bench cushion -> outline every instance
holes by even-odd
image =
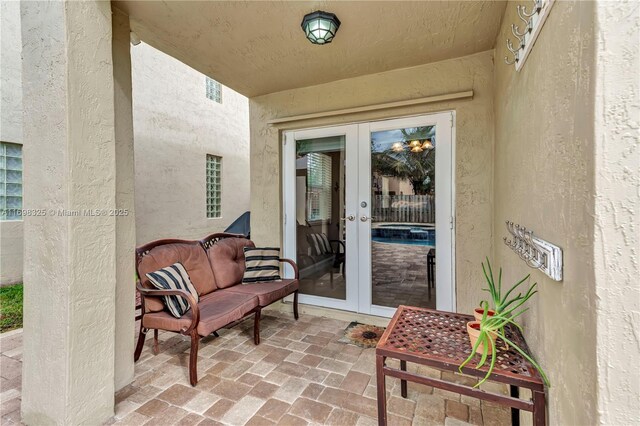
[[[244,247],[255,247],[253,242],[245,238],[239,238],[232,237],[222,239],[214,243],[208,250],[210,266],[216,279],[217,288],[227,288],[239,284],[242,280],[245,268]]]
[[[197,327],[197,331],[200,336],[206,336],[219,329],[229,324],[242,318],[249,312],[258,306],[258,299],[255,295],[236,292],[232,292],[227,290],[219,290],[203,296],[198,304],[200,311],[200,321]],[[190,310],[180,318],[176,318],[166,311],[150,313],[145,314],[143,318],[143,325],[145,328],[160,329],[179,332],[181,329],[189,327],[191,323],[193,310]]]
[[[292,279],[282,279],[281,281],[253,283],[235,286],[228,288],[226,291],[255,296],[258,298],[259,304],[262,308],[292,293],[299,288],[299,284],[298,280]]]
[[[178,262],[184,266],[195,288],[200,296],[210,293],[216,289],[215,277],[209,265],[206,253],[199,243],[196,242],[192,243],[178,243],[166,244],[155,247],[147,254],[142,258],[138,266],[139,275],[143,286],[147,288],[155,288],[150,283],[145,274],[153,272]],[[147,311],[159,311],[164,309],[161,299],[155,298],[145,297],[145,307]]]

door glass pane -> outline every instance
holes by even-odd
[[[296,141],[296,227],[297,263],[300,271],[300,293],[346,300],[346,283],[344,274],[345,258],[345,222],[339,219],[345,215],[345,135]]]
[[[435,278],[435,154],[436,141],[435,126],[429,126],[376,132],[371,133],[371,202],[372,224],[371,228],[372,278],[372,304],[394,308],[400,305],[408,305],[432,308],[436,307]]]

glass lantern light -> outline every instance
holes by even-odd
[[[315,44],[329,44],[335,36],[341,23],[335,14],[322,11],[317,11],[304,16],[301,26],[308,40]]]

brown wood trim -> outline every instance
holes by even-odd
[[[203,238],[198,241],[205,251],[209,249],[216,242],[222,239],[231,238],[239,238],[248,240],[246,236],[241,234],[227,233],[213,233]]]
[[[158,355],[159,353],[159,342],[158,338],[159,332],[158,334],[158,329],[154,329],[154,333],[153,350],[154,355]]]
[[[195,387],[197,383],[198,379],[197,370],[197,362],[200,337],[194,329],[190,334],[191,338],[191,341],[189,368],[190,384]]]
[[[260,325],[261,311],[262,310],[258,309],[255,311],[254,322],[254,341],[255,345],[259,345],[260,343]]]
[[[197,245],[201,247],[200,242],[196,240],[170,239],[160,239],[145,244],[136,248],[135,251],[135,264],[137,280],[138,283],[142,282],[147,283],[146,277],[141,277],[139,269],[139,265],[143,258],[148,254],[155,248],[163,245],[174,244],[180,244]],[[144,315],[144,311],[142,311],[140,318]]]
[[[249,311],[241,318],[223,326],[218,329],[219,330],[223,329],[224,328],[231,328],[246,320],[249,317],[254,314],[257,310],[261,310],[261,306],[258,306]]]
[[[295,290],[294,292],[293,309],[295,321],[299,319],[298,304],[298,300],[299,290]]]
[[[200,245],[198,240],[171,239],[161,239],[159,240],[152,241],[136,248],[135,252],[136,254],[136,269],[139,277],[139,273],[137,270],[137,266],[145,255],[149,253],[153,248],[164,245],[173,244],[179,244]]]
[[[287,263],[291,265],[294,271],[294,278],[297,280],[299,280],[299,271],[296,262],[290,259],[284,258],[280,258],[279,261],[282,262]]]
[[[137,362],[141,354],[144,344],[146,336],[146,333],[149,331],[143,327],[141,322],[140,329],[138,339],[134,353],[134,362]]]
[[[144,288],[141,284],[137,284],[137,288],[140,293],[143,301],[146,296],[154,296],[152,297],[175,295],[180,296],[186,299],[192,310],[192,323],[188,328],[181,330],[181,333],[186,335],[189,334],[196,329],[200,319],[200,313],[198,305],[194,297],[189,293],[183,290],[171,290],[149,289]]]
[[[532,402],[514,398],[509,396],[502,395],[455,383],[433,378],[421,376],[411,372],[402,371],[388,366],[383,366],[383,373],[388,376],[438,388],[492,402],[497,402],[515,408],[533,412],[535,406]]]

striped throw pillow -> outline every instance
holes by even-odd
[[[245,263],[245,270],[241,284],[246,284],[260,282],[280,281],[281,278],[279,274],[280,268],[279,262],[280,254],[280,248],[262,248],[244,247]]]
[[[146,276],[155,287],[162,290],[184,290],[191,294],[198,303],[199,298],[196,290],[192,283],[186,270],[181,263],[176,263],[151,273],[147,273]],[[191,308],[186,299],[180,296],[171,295],[163,297],[164,302],[169,311],[174,317],[179,318],[185,314]]]
[[[326,234],[323,233],[319,235],[322,242],[322,244],[324,248],[324,252],[325,254],[333,252],[332,251],[331,246],[328,238]]]
[[[314,255],[321,255],[331,253],[332,249],[329,240],[325,233],[319,234],[314,234],[310,234],[308,239],[312,248]]]

